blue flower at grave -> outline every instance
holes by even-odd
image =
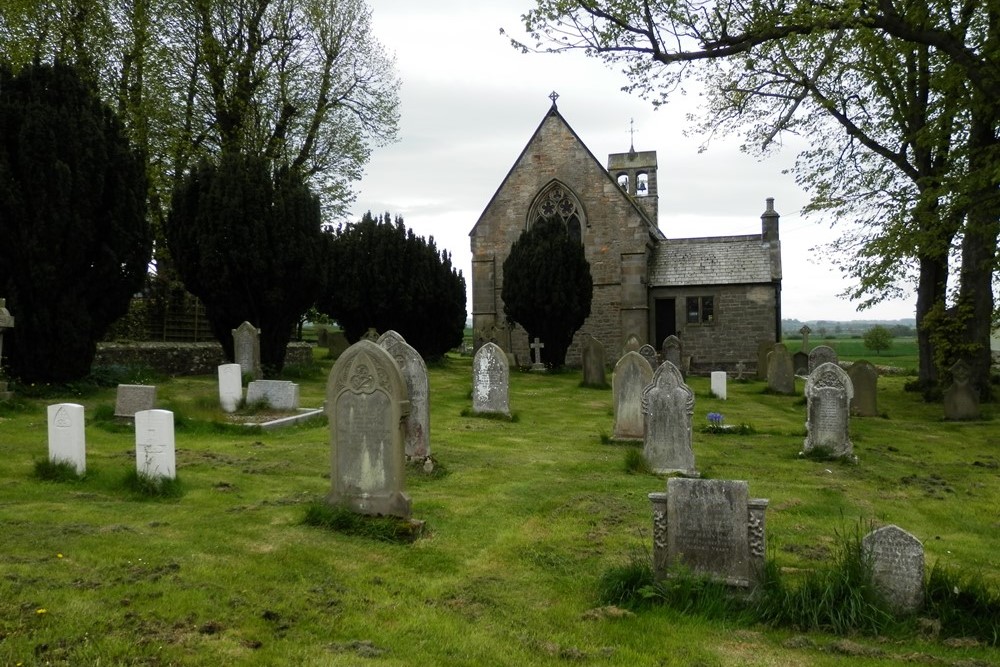
[[[716,412],[708,413],[707,418],[711,425],[716,426],[721,426],[723,422],[724,418],[722,414]]]

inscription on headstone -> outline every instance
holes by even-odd
[[[853,396],[853,387],[847,373],[835,363],[824,363],[815,369],[809,376],[806,382],[805,393],[807,401],[807,435],[802,452],[807,453],[815,449],[820,449],[837,458],[853,455],[853,446],[849,436],[849,409],[850,401]]]
[[[915,613],[923,604],[925,558],[923,544],[910,533],[894,525],[888,525],[873,531],[862,539],[862,549],[871,559],[873,581],[892,609],[898,613]]]
[[[642,403],[643,390],[652,382],[653,372],[648,362],[637,352],[628,352],[620,358],[613,371],[612,384],[614,407],[614,421],[613,438],[623,440],[640,440],[644,438],[644,417]]]
[[[507,356],[499,346],[491,342],[482,345],[475,355],[473,361],[473,413],[477,414],[486,413],[493,413],[510,416],[509,399],[509,369]]]

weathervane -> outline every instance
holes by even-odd
[[[558,93],[554,91],[548,96],[552,101],[552,105],[554,109],[556,106],[556,102],[559,97]]]

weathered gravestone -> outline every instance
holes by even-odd
[[[263,404],[275,410],[291,411],[299,408],[299,385],[290,381],[268,380],[256,380],[249,383],[247,389],[246,401],[247,405]]]
[[[769,340],[762,340],[758,342],[757,355],[757,379],[766,381],[768,373],[768,359],[770,352],[774,349],[775,343]]]
[[[849,436],[849,408],[853,393],[853,386],[848,375],[839,365],[832,363],[823,363],[806,378],[805,393],[807,401],[807,436],[802,450],[805,454],[818,449],[836,458],[853,456],[853,446]]]
[[[910,533],[894,525],[888,525],[873,531],[864,537],[861,544],[862,551],[871,561],[873,583],[894,611],[903,614],[917,612],[923,603],[925,558],[923,544]]]
[[[630,334],[626,340],[623,346],[622,351],[622,355],[633,351],[637,352],[642,345],[638,338],[635,334]]]
[[[723,400],[727,400],[727,373],[724,371],[712,371],[710,378],[710,389],[713,396]]]
[[[379,335],[377,331],[374,327],[369,327],[365,333],[361,336],[361,340],[364,340],[372,342],[377,342]]]
[[[410,403],[410,411],[404,421],[404,451],[407,458],[423,460],[430,456],[429,378],[426,364],[417,350],[408,344],[398,332],[391,330],[381,335],[377,344],[388,352],[399,368],[405,382]]]
[[[227,413],[234,413],[243,399],[242,374],[242,369],[239,364],[234,363],[218,365],[219,400],[221,409]]]
[[[606,375],[606,355],[604,347],[594,336],[588,334],[584,339],[582,352],[583,372],[583,385],[593,387],[603,387],[607,386]]]
[[[360,340],[341,355],[330,372],[326,394],[326,408],[331,434],[331,468],[332,488],[327,500],[334,505],[344,505],[359,513],[373,515],[390,515],[406,519],[410,517],[411,501],[404,491],[405,477],[405,458],[403,442],[403,422],[409,410],[405,380],[390,354],[372,341]]]
[[[84,407],[78,404],[68,403],[48,405],[47,411],[48,423],[48,446],[49,460],[53,463],[65,462],[72,465],[77,475],[83,475],[86,470],[85,422]]]
[[[682,362],[682,345],[680,339],[674,335],[670,335],[665,337],[661,345],[662,361],[669,361],[675,365],[683,374],[684,370]]]
[[[746,587],[754,585],[762,578],[766,552],[766,499],[750,499],[747,481],[672,478],[667,480],[667,491],[648,494],[653,506],[653,565],[655,578],[661,579],[668,575],[669,569],[679,565],[733,586]]]
[[[803,325],[798,332],[802,335],[802,340],[801,351],[808,351],[808,340],[809,336],[812,332],[811,328],[807,325]]]
[[[236,328],[232,330],[234,349],[234,362],[240,365],[243,375],[247,375],[255,379],[261,379],[263,376],[260,359],[260,331],[246,320]]]
[[[507,356],[499,346],[491,342],[487,342],[480,347],[473,358],[473,388],[472,393],[474,414],[499,414],[510,416],[509,399],[509,368]]]
[[[951,367],[952,384],[944,390],[943,401],[945,418],[949,420],[974,420],[980,418],[979,394],[971,381],[971,371],[965,360],[960,360]]]
[[[874,365],[865,360],[860,360],[853,363],[847,370],[848,375],[853,385],[854,395],[851,401],[851,411],[853,415],[869,417],[878,416],[877,401],[877,389],[878,373]]]
[[[800,350],[792,355],[794,373],[798,376],[807,376],[809,371],[809,355],[805,352]]]
[[[330,332],[327,328],[323,327],[316,328],[317,340],[317,346],[323,348],[329,349],[329,340]]]
[[[811,350],[808,354],[808,372],[812,373],[816,368],[824,363],[829,363],[838,364],[839,360],[836,352],[832,347],[825,345],[818,345]]]
[[[644,438],[644,418],[642,402],[643,391],[652,381],[653,371],[648,362],[636,351],[630,351],[623,355],[614,368],[612,379],[612,387],[614,410],[614,419],[613,438],[619,440],[640,440]]]
[[[136,464],[138,474],[145,477],[174,479],[176,475],[174,424],[174,413],[166,410],[153,409],[140,411],[135,413]]]
[[[772,350],[767,356],[767,378],[768,388],[774,392],[784,394],[793,394],[795,390],[795,376],[791,356],[783,343],[777,343],[772,345]]]
[[[156,401],[156,387],[149,385],[136,385],[122,384],[117,387],[115,417],[133,418],[138,411],[153,409]]]
[[[642,392],[642,410],[645,417],[645,427],[643,455],[653,472],[659,474],[677,472],[690,476],[697,476],[692,443],[692,422],[695,398],[694,393],[684,382],[679,370],[670,362],[664,362],[654,373],[651,381]]]
[[[332,358],[337,358],[351,346],[345,334],[341,331],[331,332],[328,336],[328,356]]]
[[[638,351],[640,355],[647,360],[652,368],[656,368],[659,364],[656,351],[654,347],[648,343],[641,346]]]

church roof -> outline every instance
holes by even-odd
[[[659,242],[651,261],[649,282],[651,287],[666,287],[700,285],[770,283],[781,279],[780,246],[778,241],[764,241],[760,235],[673,239]]]

